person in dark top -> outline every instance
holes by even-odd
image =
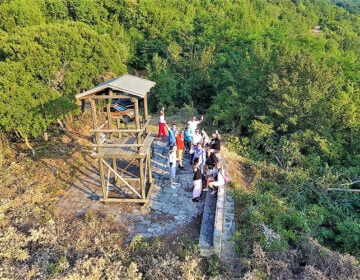
[[[202,175],[199,163],[199,159],[197,157],[194,161],[193,168],[194,173],[193,178],[193,190],[192,201],[195,202],[199,202],[202,191]]]
[[[220,152],[220,141],[217,133],[213,133],[209,145],[208,153],[208,157],[209,157],[211,153],[216,154]]]

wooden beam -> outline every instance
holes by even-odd
[[[109,189],[110,179],[109,181],[110,177],[110,172],[111,172],[109,168],[108,171],[106,183],[106,195],[102,195],[107,198],[108,196]]]
[[[139,106],[138,99],[136,98],[132,98],[132,100],[134,103],[135,115],[135,119],[136,129],[140,129],[142,130],[140,125],[139,110]],[[142,142],[141,140],[142,136],[141,133],[138,133],[137,138],[137,143],[141,143]]]
[[[113,129],[112,120],[111,112],[110,110],[111,102],[112,98],[111,98],[107,104],[107,113],[108,119],[107,117],[108,121],[108,129]],[[109,89],[109,96],[111,97],[113,97],[113,93],[111,89]]]
[[[113,165],[113,169],[117,171],[117,159],[115,158],[112,159]],[[118,178],[114,175],[114,182],[116,183]]]
[[[150,149],[148,150],[147,159],[148,159],[147,162],[148,163],[149,181],[151,184],[153,181],[152,173],[151,164],[151,156]]]
[[[105,176],[104,171],[103,160],[101,160],[103,159],[99,160],[99,164],[100,178],[101,185],[104,199],[105,202],[107,198],[107,187],[105,183],[105,178],[104,178]]]
[[[104,126],[108,124],[108,120],[107,120],[99,126],[98,129],[102,129],[104,127],[106,127]],[[91,131],[91,130],[90,129],[90,131]]]
[[[98,129],[91,129],[90,132],[95,133],[99,132],[106,133],[132,133],[130,132],[138,133],[143,131],[143,129],[102,129],[96,128]]]
[[[129,182],[139,182],[140,184],[140,178],[134,178],[128,177],[124,177],[125,180]]]
[[[91,111],[92,118],[93,130],[98,129],[98,125],[96,111],[96,105],[94,101],[95,100],[90,99]]]
[[[102,202],[106,203],[107,202],[123,202],[140,203],[146,203],[147,201],[147,199],[139,199],[133,198],[135,199],[123,198],[107,198],[106,202],[103,198],[98,199]]]
[[[117,176],[118,176],[119,179],[127,186],[136,194],[141,198],[143,197],[124,179],[123,179],[121,175],[116,171],[103,159],[99,160],[108,168]]]
[[[146,155],[142,154],[135,153],[131,154],[115,154],[117,155],[110,154],[106,154],[100,153],[93,152],[95,153],[91,153],[91,157],[96,159],[111,158],[109,159],[115,158],[119,158],[128,160],[135,159],[143,158]]]
[[[131,98],[130,96],[123,95],[119,95],[115,94],[113,95],[94,95],[90,98],[93,99],[99,100],[110,99],[116,99]]]
[[[145,197],[145,186],[144,169],[144,164],[142,159],[139,159],[139,165],[140,181],[141,189],[142,193],[142,197]]]
[[[148,120],[149,118],[148,112],[148,108],[147,95],[149,94],[146,93],[143,100],[144,102],[144,116],[145,120]]]

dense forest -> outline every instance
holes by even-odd
[[[47,132],[60,124],[67,125],[80,114],[75,95],[113,77],[126,73],[145,75],[157,84],[151,93],[150,106],[153,113],[163,106],[173,111],[187,105],[204,115],[208,129],[217,129],[225,135],[228,148],[243,156],[246,171],[252,179],[249,190],[237,190],[233,197],[242,204],[237,214],[239,221],[234,238],[236,248],[249,263],[241,273],[252,279],[272,279],[276,264],[291,259],[293,267],[297,257],[290,252],[300,252],[304,258],[319,250],[319,258],[308,258],[303,270],[299,267],[291,272],[308,279],[359,279],[360,241],[360,192],[332,191],[328,188],[360,189],[360,2],[355,0],[176,0],[48,0],[1,0],[0,5],[0,162],[2,174],[10,174],[13,160],[23,153],[16,150],[16,144],[23,142],[37,154]],[[140,279],[136,266],[149,279],[155,279],[145,271],[144,259],[151,263],[150,245],[137,255],[136,246],[126,254],[120,249],[105,247],[93,252],[62,253],[65,236],[51,241],[49,236],[71,235],[71,231],[48,222],[51,205],[39,206],[42,217],[34,222],[35,213],[27,214],[11,203],[13,196],[26,191],[12,191],[5,175],[0,179],[2,196],[0,207],[0,275],[8,280],[20,274],[23,278],[34,279],[64,276],[70,279],[84,279],[93,272],[94,280],[117,268],[119,275],[107,276],[111,279],[121,278]],[[95,272],[90,268],[92,264],[102,266],[104,262],[113,262],[111,266]],[[207,274],[196,270],[192,277],[199,279]],[[264,226],[276,234],[272,237],[263,232]],[[210,271],[214,275],[222,272],[217,266]],[[93,221],[83,221],[88,226],[100,226]],[[326,268],[335,262],[337,271]],[[29,213],[37,209],[27,206]],[[189,257],[181,265],[189,265]],[[272,263],[272,270],[263,262]]]

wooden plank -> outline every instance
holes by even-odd
[[[154,183],[152,181],[150,184],[149,190],[146,197],[146,201],[144,205],[144,208],[147,208],[148,206],[149,199],[153,191],[154,187]]]
[[[102,129],[104,127],[108,124],[108,120],[107,120],[99,126],[98,129]],[[90,131],[91,131],[91,130],[90,129]]]
[[[128,160],[144,158],[145,155],[144,154],[140,154],[137,152],[125,153],[109,154],[99,153],[93,152],[91,155],[92,158],[99,159],[105,158],[114,159],[112,158]]]
[[[91,96],[91,99],[101,100],[108,99],[118,99],[131,98],[130,96],[124,95],[117,95],[119,94],[111,95],[107,95],[103,94],[105,95],[95,95]]]
[[[148,151],[147,158],[148,166],[149,178],[149,182],[152,183],[153,181],[152,173],[151,164],[151,154],[149,149]]]
[[[139,166],[140,178],[140,182],[142,194],[142,197],[145,197],[145,185],[146,181],[145,183],[144,172],[144,164],[142,159],[139,159]]]
[[[146,129],[149,125],[151,120],[151,118],[150,118],[147,120],[146,121],[143,125],[142,128],[142,132],[140,133],[144,133]]]
[[[147,201],[147,199],[139,199],[133,198],[135,199],[123,198],[107,198],[106,202],[103,198],[101,198],[98,200],[105,203],[109,202],[113,202],[111,203],[118,202],[123,202],[140,203],[146,203]]]
[[[103,196],[107,198],[108,196],[110,182],[109,178],[110,180],[110,169],[108,169],[108,171],[106,183],[106,195]]]
[[[143,129],[90,129],[90,132],[95,133],[101,132],[104,133],[135,133],[139,133],[143,132]]]
[[[126,181],[131,182],[136,182],[140,183],[140,178],[135,178],[127,177],[123,177]]]
[[[101,185],[104,199],[106,200],[107,198],[107,193],[105,181],[105,176],[104,171],[103,160],[99,160],[99,164],[100,178]]]
[[[146,155],[148,150],[149,150],[154,139],[154,137],[149,135],[145,138],[145,139],[143,143],[143,147],[139,149],[139,154],[144,156]]]

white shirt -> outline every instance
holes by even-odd
[[[190,124],[190,128],[193,129],[191,130],[195,132],[196,128],[197,130],[197,126],[200,122],[201,121],[193,120],[195,121],[190,120],[191,121],[188,121],[189,126]]]
[[[192,138],[192,143],[193,145],[197,145],[198,143],[202,143],[203,138],[202,138],[201,134],[197,133],[195,133]]]
[[[218,170],[217,176],[217,180],[212,184],[215,186],[220,186],[225,185],[225,177],[224,179],[225,170]]]
[[[165,120],[164,115],[160,115],[159,118],[159,123],[166,123]]]
[[[169,153],[169,166],[171,162],[173,164],[170,166],[175,167],[176,167],[177,160],[176,155],[176,153],[177,152],[173,151]]]

